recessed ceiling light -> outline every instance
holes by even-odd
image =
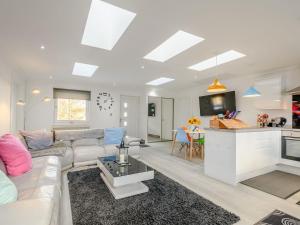
[[[76,62],[74,65],[72,75],[88,77],[94,76],[93,75],[98,68],[98,66],[94,65],[87,64],[81,63]]]
[[[164,62],[173,57],[188,49],[204,40],[204,38],[196,36],[192,34],[180,30],[177,32],[164,42],[144,57],[146,59],[162,62]]]
[[[51,100],[51,98],[50,97],[46,97],[42,100],[45,102],[50,102]]]
[[[115,45],[125,31],[133,20],[136,15],[137,14],[129,11],[115,6],[100,0],[92,0],[89,13],[81,43],[88,46],[100,48],[108,50],[112,50]]]
[[[22,100],[18,100],[16,104],[20,106],[24,106],[26,103]]]
[[[146,83],[146,85],[157,86],[167,83],[174,81],[174,80],[175,79],[171,78],[162,77],[157,79]]]
[[[43,50],[45,49],[45,46],[43,45],[41,45],[40,49]]]
[[[40,94],[40,90],[38,89],[33,89],[32,92],[32,94],[36,94],[34,95]]]
[[[187,68],[194,70],[201,71],[218,66],[222,64],[229,63],[227,62],[233,61],[246,56],[245,54],[238,52],[234,50],[229,50],[231,51],[228,51],[213,57],[196,64],[189,67]]]
[[[141,69],[145,69],[145,66],[141,66]]]

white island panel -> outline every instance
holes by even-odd
[[[211,129],[207,129],[206,132],[205,158],[204,165],[205,174],[214,178],[230,184],[235,184],[243,180],[274,170],[277,163],[279,163],[280,158],[281,140],[281,130],[277,129],[251,129],[233,130]]]

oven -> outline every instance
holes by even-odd
[[[300,161],[300,131],[283,131],[282,134],[282,158],[291,160]]]

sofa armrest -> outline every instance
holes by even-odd
[[[48,225],[51,223],[51,219],[53,211],[53,201],[50,199],[44,198],[42,199],[34,199],[18,201],[16,202],[3,205],[0,206],[0,218],[1,224],[14,225]]]

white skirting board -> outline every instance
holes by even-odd
[[[116,199],[120,199],[147,192],[149,191],[149,188],[141,182],[139,182],[122,186],[117,187],[113,187],[107,179],[103,173],[100,173],[101,176],[106,185],[109,189],[115,198]]]

